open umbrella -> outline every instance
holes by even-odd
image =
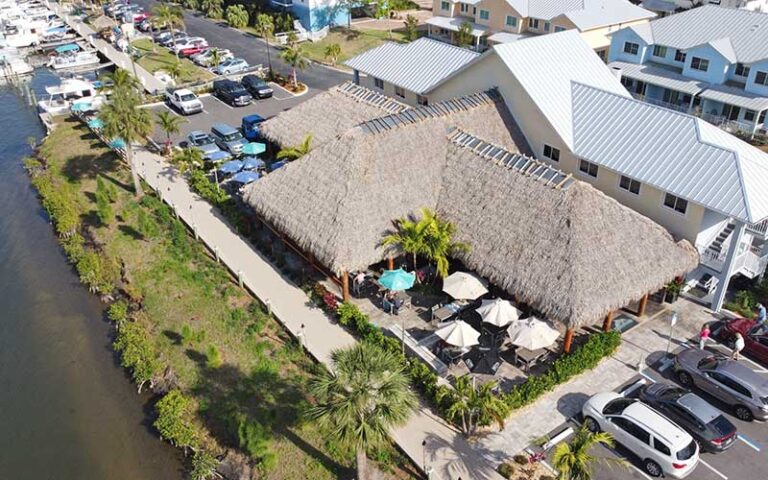
[[[487,288],[487,282],[473,274],[464,272],[457,272],[444,279],[443,286],[443,291],[456,299],[461,299],[474,300],[488,292]]]
[[[246,155],[257,155],[266,152],[266,145],[262,143],[255,142],[251,142],[243,146],[242,153]]]
[[[493,300],[483,300],[482,305],[475,311],[482,316],[483,322],[500,327],[506,326],[519,319],[519,312],[509,301],[498,298]]]
[[[462,320],[457,320],[447,324],[435,331],[435,334],[441,338],[447,343],[451,345],[464,348],[480,344],[479,343],[480,332],[477,331],[468,324]]]
[[[252,183],[260,178],[260,176],[257,172],[247,171],[242,171],[232,176],[232,181],[239,183],[246,184]]]
[[[79,102],[71,104],[71,111],[74,112],[83,112],[88,111],[92,109],[92,105],[90,102],[84,101],[83,102]]]
[[[395,291],[400,291],[410,289],[415,282],[415,273],[408,273],[401,268],[396,270],[391,270],[385,271],[379,279],[379,283],[387,289]]]
[[[234,160],[226,162],[219,167],[219,171],[226,174],[231,174],[239,172],[243,166],[243,162],[238,160]]]
[[[232,157],[231,156],[228,152],[221,150],[219,150],[212,153],[208,156],[208,160],[215,163],[221,162]]]
[[[534,350],[546,347],[552,345],[560,335],[558,331],[549,326],[549,324],[534,317],[529,318],[512,323],[508,329],[508,333],[513,344],[530,350]]]
[[[251,170],[265,167],[265,162],[262,160],[254,156],[248,156],[243,159],[243,170]]]
[[[100,118],[92,118],[87,121],[87,126],[88,124],[89,128],[96,129],[100,129],[104,127],[104,123],[103,122]]]

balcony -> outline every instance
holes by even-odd
[[[680,105],[667,102],[654,98],[649,97],[645,95],[637,93],[632,93],[632,95],[635,99],[651,104],[684,113],[688,113],[690,109],[688,105]]]

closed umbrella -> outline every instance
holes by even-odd
[[[411,288],[415,282],[415,273],[410,273],[400,268],[400,269],[384,271],[378,282],[387,289],[395,291],[403,291]]]
[[[243,159],[243,170],[251,170],[265,167],[265,162],[257,157],[252,156],[248,156]]]
[[[89,127],[89,128],[96,129],[100,129],[104,127],[104,125],[103,121],[99,118],[90,118],[87,123]]]
[[[241,170],[243,166],[243,162],[238,160],[233,160],[220,165],[219,169],[222,173],[229,174],[235,173]]]
[[[479,344],[480,332],[477,331],[468,324],[462,320],[457,320],[447,324],[435,331],[436,335],[441,338],[447,343],[451,345],[463,348],[474,346]]]
[[[499,327],[504,327],[519,319],[519,312],[509,301],[498,298],[493,300],[484,300],[481,306],[475,310],[481,315],[483,322]]]
[[[534,317],[529,318],[512,323],[508,329],[508,334],[513,344],[530,350],[534,350],[547,347],[553,344],[560,334],[557,330],[549,326],[549,324]]]
[[[487,287],[487,282],[473,274],[465,272],[457,272],[444,279],[443,286],[443,291],[455,299],[461,299],[474,300],[488,292]]]
[[[243,146],[242,153],[246,155],[257,155],[265,152],[266,148],[265,144],[256,142],[252,142]]]

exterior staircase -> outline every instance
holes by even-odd
[[[716,256],[722,255],[723,245],[735,228],[735,226],[733,223],[729,222],[726,226],[718,235],[709,246],[708,250]]]

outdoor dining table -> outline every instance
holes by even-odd
[[[459,308],[452,304],[448,304],[432,312],[432,319],[434,320],[436,319],[441,323],[446,321],[458,313]]]
[[[520,346],[515,349],[515,363],[524,365],[526,374],[530,371],[530,366],[540,359],[545,356],[549,352],[544,348],[533,350],[529,350]]]

